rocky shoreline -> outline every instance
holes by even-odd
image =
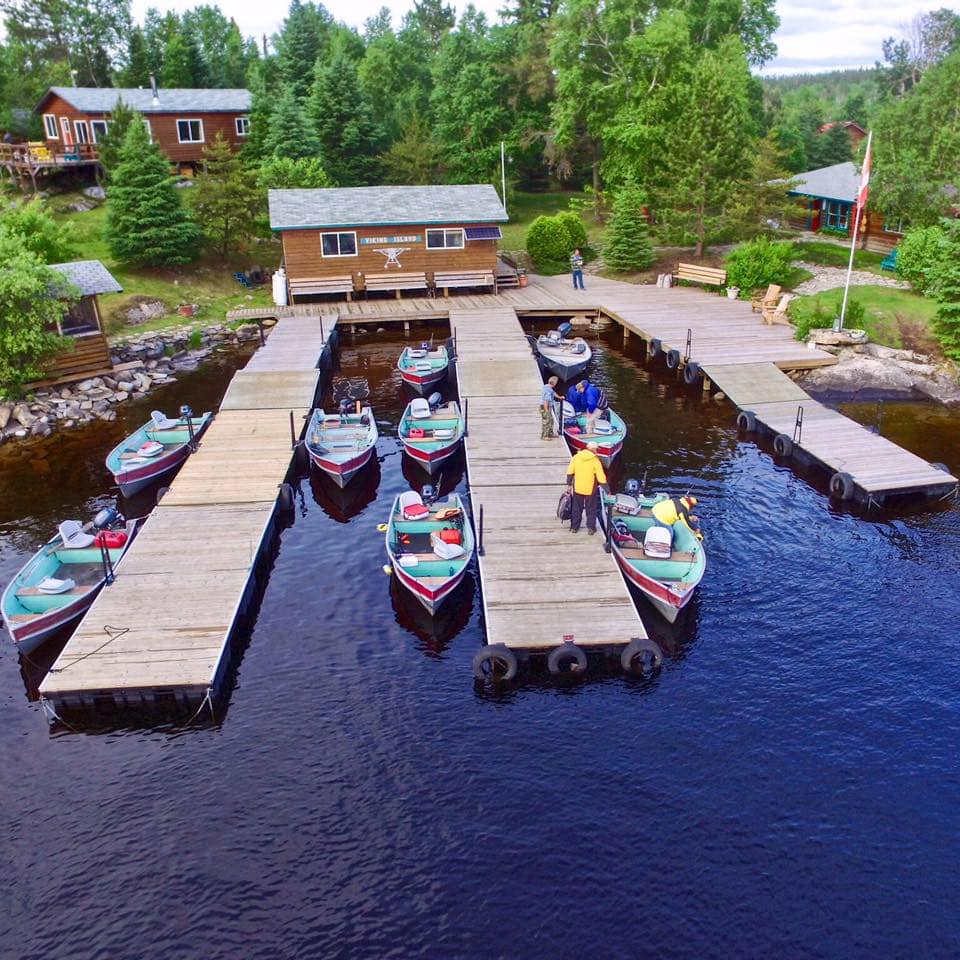
[[[216,351],[234,349],[259,337],[257,324],[248,324],[233,328],[225,324],[193,324],[122,336],[111,341],[111,356],[115,369],[109,374],[43,388],[31,392],[20,402],[0,402],[0,442],[48,436],[57,429],[77,428],[96,420],[111,421],[117,417],[116,404],[144,397],[153,389],[176,381],[178,372],[193,371]],[[265,334],[274,321],[264,321]]]

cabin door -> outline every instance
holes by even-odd
[[[61,133],[64,146],[68,147],[73,145],[73,140],[69,118],[65,117],[60,117]]]

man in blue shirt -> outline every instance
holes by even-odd
[[[540,406],[542,423],[541,440],[554,439],[554,404],[563,398],[554,390],[558,382],[558,376],[551,376],[543,386]]]

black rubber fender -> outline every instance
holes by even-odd
[[[833,474],[830,481],[829,487],[831,495],[843,501],[851,500],[854,496],[855,492],[855,485],[853,479],[848,472],[838,472]]]
[[[785,434],[778,434],[774,439],[773,444],[774,450],[777,455],[781,457],[788,457],[792,454],[794,446],[793,440]]]
[[[650,339],[648,351],[651,359],[655,358],[663,352],[662,342],[659,338]]]
[[[293,486],[288,483],[283,483],[280,488],[279,497],[278,496],[280,509],[285,512],[293,512],[295,500]]]
[[[690,361],[685,365],[683,373],[685,383],[691,386],[697,383],[700,379],[702,375],[700,364],[694,361]]]
[[[647,675],[649,665],[652,670],[660,669],[663,659],[663,652],[659,645],[653,640],[649,638],[633,638],[621,652],[621,666],[624,672],[639,676]]]
[[[756,431],[756,417],[753,411],[747,410],[742,410],[738,413],[736,422],[739,430],[748,433],[752,433]]]
[[[676,349],[672,349],[667,351],[665,359],[667,368],[671,370],[676,370],[679,366],[681,359],[680,352]]]
[[[512,680],[516,676],[518,668],[518,662],[515,654],[503,644],[489,644],[484,646],[478,651],[473,660],[473,672],[476,679],[481,681],[492,680]]]
[[[930,465],[935,469],[945,473],[950,474],[951,472],[947,465],[941,462],[931,462]]]
[[[587,657],[583,650],[575,644],[568,641],[553,649],[548,656],[548,668],[550,673],[555,676],[569,674],[577,674],[585,672],[587,667]],[[572,661],[568,670],[564,670],[564,665]]]

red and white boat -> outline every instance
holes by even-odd
[[[371,407],[367,406],[350,413],[326,413],[321,409],[315,410],[307,434],[306,447],[312,462],[321,470],[330,476],[342,489],[374,457],[378,438],[377,424]]]
[[[564,421],[563,436],[574,450],[585,449],[589,443],[595,443],[598,447],[596,452],[605,467],[609,467],[614,458],[621,452],[627,433],[626,422],[610,408],[605,409],[602,417],[595,418],[591,426],[585,414],[576,414],[573,407],[565,400],[563,406]]]
[[[397,367],[404,382],[421,395],[425,395],[429,390],[445,378],[449,365],[449,355],[445,346],[432,347],[424,342],[419,348],[407,347],[403,350],[398,360]]]
[[[176,419],[169,419],[160,411],[153,411],[150,421],[136,431],[111,450],[106,459],[106,465],[124,496],[130,496],[179,467],[195,448],[195,443],[213,419],[209,412],[195,418],[190,413]]]
[[[446,405],[433,407],[427,399],[415,398],[406,408],[400,422],[398,433],[406,454],[430,474],[435,473],[443,462],[455,452],[463,437],[464,423],[457,401],[449,401]]]

